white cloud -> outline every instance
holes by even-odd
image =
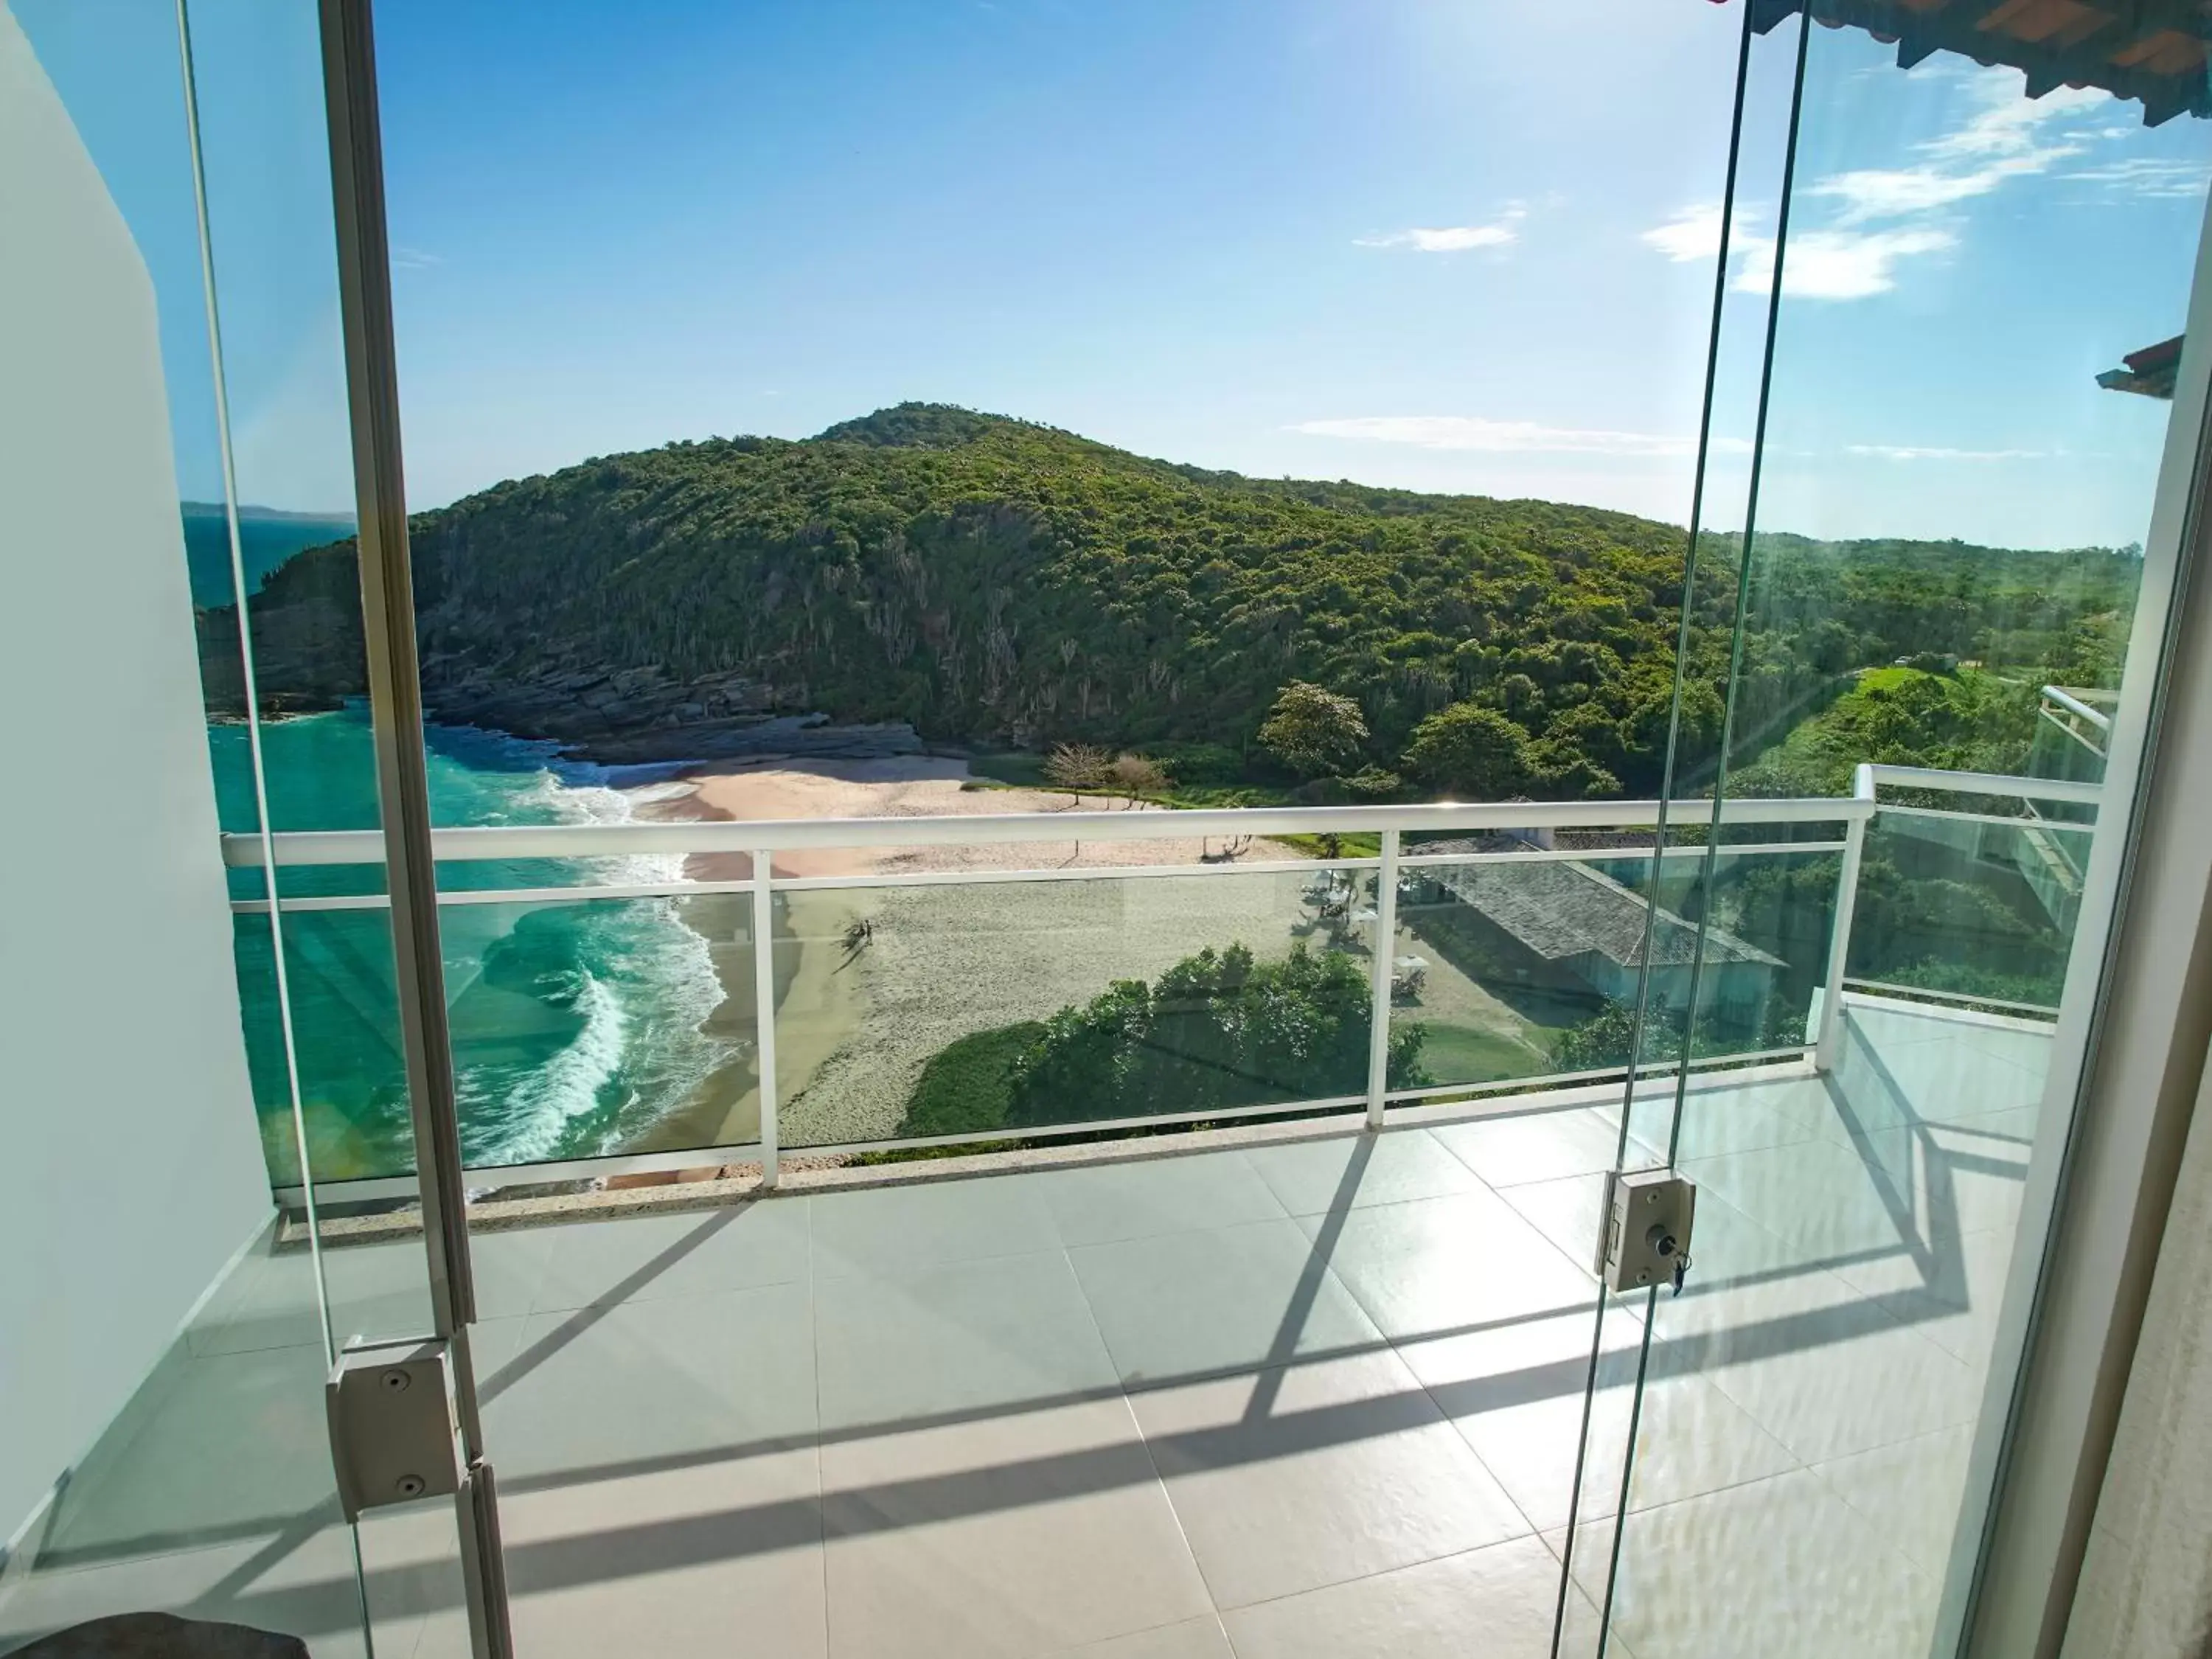
[[[1950,232],[1931,229],[1869,232],[1828,229],[1793,233],[1784,264],[1784,291],[1786,297],[1833,301],[1858,300],[1889,291],[1896,286],[1895,268],[1901,259],[1949,250],[1958,240]],[[1741,292],[1765,295],[1771,284],[1775,244],[1772,238],[1746,238],[1742,245],[1744,258],[1734,286]]]
[[[1949,172],[1936,167],[1854,170],[1833,175],[1811,186],[1810,195],[1839,199],[1844,204],[1839,220],[1847,224],[1927,212],[1991,192],[2007,179],[2043,171],[2057,155],[2076,153],[2070,149],[2033,157],[2014,158],[1966,173]]]
[[[1598,453],[1626,456],[1680,457],[1695,453],[1695,438],[1599,429],[1548,427],[1531,421],[1499,421],[1465,416],[1395,416],[1316,420],[1296,423],[1288,429],[1309,435],[1395,443],[1437,450],[1522,453]],[[1730,453],[1749,453],[1750,445],[1741,439],[1718,439],[1712,447]]]
[[[2191,200],[2201,198],[2212,181],[2212,167],[2202,160],[2140,157],[2116,160],[2100,167],[2082,168],[2057,175],[2063,179],[2110,185],[2112,195]]]
[[[2108,107],[2111,100],[2095,89],[2061,88],[2038,100],[2023,98],[2018,75],[2000,70],[1985,72],[1971,83],[1976,107],[1957,128],[1916,148],[1923,161],[1904,167],[1850,169],[1806,185],[1803,199],[1837,204],[1828,224],[1793,232],[1784,262],[1784,293],[1789,297],[1834,301],[1865,299],[1895,289],[1901,262],[1954,249],[1959,235],[1946,225],[1945,210],[1995,191],[2009,179],[2046,173],[2109,134],[2105,128],[2084,128],[2076,118]],[[1719,252],[1720,209],[1699,204],[1642,234],[1645,244],[1677,263],[1712,258]],[[1730,255],[1741,258],[1735,284],[1741,292],[1765,293],[1771,283],[1776,244],[1770,236],[1741,235],[1734,239]],[[2181,191],[2171,164],[2124,175],[2115,169],[2079,174],[2141,193]]]
[[[1681,263],[1717,258],[1723,224],[1723,208],[1718,204],[1702,204],[1683,210],[1673,219],[1643,234],[1641,240],[1674,262]]]
[[[1508,207],[1494,222],[1480,225],[1436,228],[1416,227],[1400,232],[1355,239],[1355,246],[1371,247],[1407,247],[1423,252],[1451,252],[1510,245],[1519,240],[1518,224],[1526,216],[1526,208],[1516,204]]]
[[[1929,461],[1988,462],[2046,459],[2045,452],[2014,449],[1994,450],[1973,450],[1942,447],[1917,447],[1872,444],[1846,445],[1846,453],[1856,456],[1902,462]]]
[[[2019,80],[2008,70],[1996,70],[1980,76],[1973,85],[1980,107],[1958,129],[1916,148],[1929,160],[1910,168],[1847,170],[1813,185],[1809,193],[1841,201],[1840,223],[1849,224],[1929,212],[1990,193],[2009,179],[2044,173],[2059,162],[2083,153],[2094,132],[2062,133],[2047,141],[2041,133],[2053,124],[2110,105],[2107,95],[2094,88],[2060,88],[2036,100],[2022,97]]]
[[[2040,128],[2073,115],[2109,111],[2113,102],[2110,95],[2094,87],[2060,87],[2036,100],[2023,96],[2021,80],[2008,69],[1992,69],[1975,78],[1974,87],[1983,107],[1957,131],[1922,146],[1929,153],[1943,158],[2021,155],[2037,153],[2036,131]]]
[[[426,251],[401,245],[394,245],[390,250],[390,263],[395,270],[419,270],[443,264],[442,256]]]

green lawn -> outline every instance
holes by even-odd
[[[1423,1067],[1442,1083],[1486,1083],[1541,1074],[1549,1061],[1529,1042],[1492,1030],[1439,1022],[1418,1022],[1425,1034],[1419,1057]]]

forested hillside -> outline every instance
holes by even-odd
[[[1244,477],[1149,460],[1052,428],[941,406],[908,404],[832,428],[813,440],[720,439],[603,459],[495,488],[412,521],[426,695],[437,714],[641,755],[707,753],[714,730],[778,713],[821,712],[839,721],[908,721],[931,740],[1030,747],[1077,742],[1167,753],[1199,744],[1279,775],[1309,772],[1259,738],[1286,686],[1319,687],[1355,706],[1344,741],[1322,744],[1328,774],[1455,792],[1595,793],[1653,790],[1662,764],[1683,582],[1680,529],[1596,508]],[[1753,568],[1745,719],[1779,718],[1844,671],[1917,651],[2044,661],[2131,599],[2137,560],[2104,550],[2020,555],[1946,544],[1821,544],[1761,537]],[[314,707],[359,687],[352,545],[340,542],[284,564],[253,603],[265,693],[282,705]],[[1719,728],[1738,570],[1734,538],[1703,545],[1689,641],[1688,759],[1710,750]]]

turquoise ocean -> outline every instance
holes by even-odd
[[[700,1030],[722,999],[707,946],[666,899],[441,904],[439,919],[465,1160],[472,1168],[599,1155],[665,1141],[666,1120],[734,1050]],[[319,1179],[402,1175],[413,1168],[412,1140],[398,1029],[388,912],[378,907],[286,912],[283,927],[293,1042],[289,1062],[266,914],[237,915],[234,941],[249,1067],[272,1176],[287,1183],[298,1178],[290,1064],[295,1062],[313,1170]],[[557,745],[468,728],[425,728],[434,822],[441,826],[612,823],[666,789],[667,768],[608,769],[564,758]],[[371,732],[365,709],[356,707],[263,723],[264,771],[274,830],[374,830],[380,822]],[[681,876],[679,859],[639,857],[443,866],[441,891],[663,881]],[[242,507],[236,516],[240,557],[250,590],[298,551],[350,536],[350,517]],[[195,606],[228,605],[234,593],[229,517],[218,504],[183,502],[184,541]],[[220,720],[208,726],[222,828],[249,836],[258,830],[247,729]],[[384,891],[379,868],[336,866],[283,872],[285,896],[366,896]],[[260,872],[228,873],[234,899],[264,897]]]
[[[466,1163],[474,1167],[600,1155],[651,1143],[663,1121],[733,1050],[700,1030],[722,998],[707,945],[665,899],[441,904],[440,926]],[[388,913],[379,907],[286,912],[284,927],[294,1042],[315,1173],[322,1178],[397,1175],[412,1168],[411,1141],[396,1015]],[[434,821],[441,826],[623,822],[639,803],[674,790],[661,768],[605,769],[563,758],[555,745],[465,728],[426,727]],[[264,723],[262,733],[272,824],[278,830],[374,829],[379,822],[371,732],[364,708],[349,708]],[[295,1179],[291,1097],[266,915],[238,915],[236,945],[249,1061],[272,1174]],[[442,866],[441,891],[666,880],[680,876],[680,859],[652,857]],[[223,829],[249,835],[257,828],[247,733],[242,724],[215,723],[209,732]],[[284,871],[286,896],[381,893],[380,867],[334,866]],[[258,870],[230,872],[234,898],[262,896]]]

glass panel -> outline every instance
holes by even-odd
[[[793,1146],[1067,1127],[1090,1121],[1181,1116],[1365,1095],[1371,1019],[1375,878],[1364,870],[1322,868],[1276,873],[1169,875],[804,890],[780,895],[778,1070],[784,1143]],[[1411,1088],[1427,1079],[1412,1030],[1396,1033],[1393,1084]]]
[[[1702,921],[1710,975],[1700,983],[1697,1060],[1802,1048],[1812,994],[1824,974],[1839,860],[1827,842],[1796,850],[1728,852],[1717,857],[1710,908],[1699,902],[1708,886],[1703,848],[1676,846],[1662,860],[1632,844],[1577,860],[1494,854],[1485,861],[1450,864],[1406,859],[1399,913],[1406,971],[1394,1002],[1393,1025],[1422,1030],[1421,1065],[1434,1084],[1484,1085],[1616,1071],[1629,1065],[1635,1046],[1639,985],[1647,984],[1645,1063],[1680,1060]],[[1654,864],[1662,869],[1656,915],[1650,915]]]
[[[2021,802],[1984,800],[1980,806],[2015,809],[2017,822],[1996,823],[1941,814],[1942,809],[1891,810],[1876,814],[1867,833],[1853,925],[1849,972],[1863,989],[1917,1000],[1954,1000],[2054,1016],[2061,1000],[2094,833],[2029,816]]]
[[[752,1059],[737,1033],[750,1025],[749,943],[719,949],[714,916],[732,902],[723,898],[549,903],[450,903],[440,908],[465,1161],[471,1169],[673,1147],[739,1145],[757,1139],[757,1115],[746,1117],[739,1103],[750,1086]],[[743,979],[726,988],[717,970],[735,972],[742,963]]]
[[[1744,1079],[1706,1068],[1719,1054],[1802,1044],[1810,939],[1832,930],[1836,905],[1821,884],[1834,865],[1821,855],[1723,858],[1714,848],[1740,839],[1785,843],[1836,834],[1830,825],[1752,824],[1716,829],[1704,813],[1728,762],[1745,569],[1741,541],[1727,530],[1749,514],[1773,305],[1772,261],[1800,42],[1796,27],[1760,35],[1749,11],[1729,14],[1738,47],[1727,188],[1705,210],[1700,234],[1674,252],[1702,282],[1711,325],[1695,491],[1690,504],[1680,648],[1672,654],[1664,767],[1656,787],[1666,812],[1652,854],[1664,878],[1646,880],[1648,945],[1626,1002],[1597,1028],[1605,1050],[1634,1062],[1618,1104],[1601,1110],[1614,1170],[1639,1170],[1668,1163],[1687,1121],[1686,1103],[1711,1091],[1739,1091]],[[1577,1659],[1607,1650],[1610,1583],[1630,1469],[1649,1467],[1664,1416],[1642,1414],[1668,1363],[1650,1344],[1651,1290],[1615,1296],[1600,1289],[1580,1355],[1589,1389],[1567,1493],[1570,1503],[1553,1652]],[[1733,962],[1707,980],[1705,939],[1719,934],[1764,936],[1759,950],[1784,963],[1750,1043],[1727,995],[1757,958]],[[1556,1200],[1574,1222],[1564,1245],[1590,1264],[1603,1224],[1607,1165],[1583,1159]],[[1676,1421],[1686,1421],[1711,1403],[1698,1394]],[[1653,1483],[1695,1491],[1694,1475]],[[1722,939],[1716,957],[1741,954]]]
[[[1683,522],[1743,523],[1760,316],[1732,307],[1701,407],[1741,12],[1601,2],[1022,8],[980,28],[971,8],[824,7],[742,25],[707,13],[643,28],[614,6],[541,18],[526,53],[496,8],[386,5],[379,17],[397,306],[429,741],[470,770],[451,825],[1580,800],[1711,787],[1721,760],[1741,547],[1686,568]],[[805,1200],[872,1270],[795,1293],[790,1257],[739,1267],[720,1231],[789,1224],[781,1199],[718,1212],[711,1223],[576,1221],[532,1247],[550,1263],[494,1412],[536,1437],[531,1520],[586,1593],[526,1596],[521,1618],[720,1607],[741,1569],[748,1613],[877,1626],[923,1648],[1078,1647],[1206,1612],[1202,1575],[1178,1527],[1146,1533],[1165,1595],[1052,1594],[1099,1554],[1006,1495],[1067,1466],[1040,1453],[1020,1473],[959,1461],[982,1448],[979,1402],[1029,1405],[1018,1432],[1096,1389],[1164,1376],[1245,1390],[1255,1480],[1319,1422],[1345,1472],[1418,1442],[1449,1467],[1420,1544],[1354,1570],[1334,1550],[1279,1554],[1265,1595],[1301,1609],[1354,1577],[1400,1611],[1420,1605],[1401,1571],[1472,1540],[1510,1547],[1510,1588],[1468,1591],[1468,1623],[1558,1583],[1528,1517],[1566,1524],[1582,1378],[1554,1343],[1533,1369],[1512,1349],[1519,1323],[1571,1315],[1587,1354],[1586,1251],[1545,1198],[1461,1162],[1490,1140],[1401,1106],[1391,1135],[1279,1152],[1185,1217],[1204,1243],[1153,1243],[1127,1304],[1197,1309],[1188,1261],[1231,1261],[1214,1285],[1241,1328],[1278,1291],[1280,1331],[1224,1376],[1170,1355],[1164,1315],[1085,1346],[1107,1321],[1085,1311],[1042,1199],[952,1184],[861,1224],[866,1194]],[[779,856],[768,986],[750,987],[750,896],[603,914],[652,920],[662,943],[580,939],[580,904],[471,937],[450,906],[447,958],[458,985],[529,936],[527,994],[477,997],[501,1087],[476,1099],[574,1099],[578,1079],[646,1076],[637,1044],[726,1048],[695,1110],[641,1097],[593,1185],[715,1174],[761,1113],[744,1086],[773,1029],[781,1145],[799,1170],[843,1142],[927,1133],[1020,1137],[1363,1092],[1378,967],[1404,1090],[1550,1076],[1571,1033],[1620,1071],[1638,1026],[1620,975],[1593,965],[1558,1024],[1498,1012],[1533,1000],[1509,970],[1493,988],[1428,947],[1444,902],[1412,884],[1376,891],[1377,836],[1316,824],[1294,872],[975,882],[869,881],[934,866],[812,848]],[[1682,827],[1575,866],[1632,915],[1641,902],[1666,964],[1657,1025],[1703,1060],[1803,1043],[1808,977],[1834,901],[1808,877],[1769,891],[1746,853],[1702,884]],[[845,1570],[887,1536],[1005,1527],[1032,1571],[969,1583],[957,1621],[933,1585]],[[1016,1295],[913,1322],[958,1360],[904,1364],[858,1316],[874,1294],[907,1310],[1026,1239],[1051,1320]],[[666,1279],[699,1294],[781,1304],[755,1356],[816,1413],[762,1419],[696,1378],[726,1378],[732,1322],[670,1307]],[[716,1557],[696,1598],[624,1571],[603,1515],[685,1513]],[[1502,1393],[1538,1402],[1548,1432],[1505,1504],[1434,1413],[1473,1421]],[[1432,1398],[1383,1350],[1492,1323],[1471,1386]],[[779,1457],[817,1435],[828,1546],[788,1513]],[[1396,1273],[1480,1307],[1463,1318],[1381,1333]],[[1419,1245],[1395,1255],[1382,1194],[1443,1202]],[[1698,1016],[1683,939],[1705,932],[1734,957]],[[1567,1134],[1578,1183],[1626,1126],[1594,1110]],[[304,578],[270,597],[270,624],[309,633],[323,591]],[[750,874],[742,840],[646,883]],[[689,1464],[763,1483],[740,1522]],[[1297,1503],[1250,1499],[1299,1525],[1340,1511],[1328,1480]],[[1379,1391],[1376,1414],[1292,1403],[1311,1387]],[[1468,1290],[1459,1246],[1494,1249],[1502,1290]],[[1074,1333],[1048,1360],[1013,1345],[1036,1329]],[[1417,900],[1395,938],[1360,913]],[[650,1149],[688,1146],[718,1166],[678,1170]],[[668,155],[687,158],[683,187],[663,187]]]
[[[5,1245],[37,1301],[0,1310],[6,1418],[0,1510],[0,1648],[115,1614],[162,1613],[301,1638],[319,1655],[367,1654],[370,1635],[411,1646],[420,1616],[379,1593],[365,1608],[357,1532],[337,1514],[321,1386],[330,1366],[323,1276],[295,1216],[271,1206],[269,1171],[297,1155],[286,1118],[263,1149],[237,1029],[216,829],[257,830],[234,602],[232,524],[239,524],[249,586],[288,549],[338,529],[238,507],[213,374],[200,213],[177,7],[126,0],[26,0],[0,15],[0,163],[11,221],[0,304],[9,330],[0,404],[15,460],[41,435],[7,493],[36,557],[10,563],[15,614],[40,631],[8,641],[11,664],[55,657],[45,684],[9,685],[23,723],[68,732],[40,781],[64,806],[70,841],[103,861],[94,889],[26,835],[10,860],[70,891],[67,927],[46,938],[39,908],[11,900],[11,970],[19,945],[67,995],[36,1041],[76,1057],[65,1093],[19,1073],[8,1103],[11,1216],[40,1230]],[[322,154],[317,60],[236,62],[237,42],[210,46],[225,109],[301,100],[316,112],[310,129],[265,144],[270,169]],[[262,239],[264,256],[304,247],[329,270],[327,178],[300,216]],[[252,1048],[265,1051],[276,1016],[265,921],[261,956],[238,980]],[[258,186],[204,150],[211,193],[250,213]],[[46,385],[17,329],[27,321],[67,356],[67,381]],[[97,1132],[75,1167],[48,1167],[58,1121]],[[90,1226],[38,1220],[40,1188],[58,1194]],[[254,501],[288,505],[281,466],[253,471]],[[378,1292],[422,1293],[419,1248]],[[40,505],[59,482],[71,498],[65,525],[48,526]],[[368,1306],[366,1281],[333,1273],[339,1304]],[[38,566],[85,585],[38,598]],[[143,1635],[84,1638],[86,1649],[143,1644]]]
[[[1815,1066],[1683,1095],[1668,1155],[1700,1189],[1686,1291],[1649,1298],[1643,1410],[1615,1571],[1611,1528],[1591,1521],[1574,1571],[1627,1652],[1947,1652],[1984,1510],[1966,1463],[1984,1412],[2003,1410],[2015,1356],[1992,1349],[2014,1264],[2039,1253],[2017,1234],[2027,1170],[2063,1145],[2075,1079],[2050,1075],[2054,1012],[2095,994],[2094,960],[2073,963],[2090,858],[2113,858],[2122,803],[2022,799],[2005,777],[2101,778],[2120,676],[2154,672],[2154,641],[2129,640],[2143,573],[2172,571],[2171,550],[2144,550],[2160,471],[2170,414],[2173,360],[2196,269],[2212,136],[2185,112],[2208,107],[2200,52],[2177,79],[2121,71],[2111,37],[2055,67],[2006,13],[1986,19],[1970,61],[1946,54],[1940,19],[1898,44],[1874,9],[1842,8],[1838,27],[1810,30],[1756,509],[1740,537],[1747,599],[1729,699],[1726,793],[1851,793],[1855,768],[1871,763],[1881,808],[1865,823],[1841,982],[1822,984]]]

